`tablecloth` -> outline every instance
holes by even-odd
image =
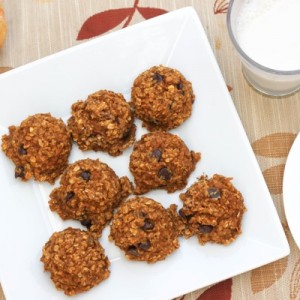
[[[78,44],[83,43],[97,36],[105,34],[179,8],[190,6],[195,8],[203,25],[216,58],[238,113],[254,151],[260,167],[265,179],[289,241],[291,252],[289,256],[259,268],[182,296],[176,300],[206,300],[210,299],[227,300],[254,299],[260,300],[267,299],[300,299],[300,253],[291,235],[284,212],[282,192],[282,179],[287,156],[291,146],[300,128],[300,92],[287,97],[275,98],[262,95],[249,86],[242,75],[240,62],[229,38],[226,26],[226,16],[229,0],[121,0],[4,0],[3,4],[7,23],[7,36],[3,47],[0,51],[0,72],[4,72]],[[3,293],[0,289],[0,300],[6,299]],[[131,8],[124,13],[124,8]]]

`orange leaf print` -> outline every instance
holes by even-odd
[[[91,38],[102,34],[112,29],[118,25],[127,18],[129,18],[134,12],[135,8],[121,8],[117,9],[113,9],[104,11],[96,14],[90,17],[85,21],[80,30],[77,37],[77,40],[81,40]]]
[[[1,48],[3,44],[6,36],[7,28],[6,21],[4,17],[4,10],[0,2],[0,46]]]
[[[284,258],[264,266],[256,269],[251,272],[251,287],[254,294],[268,288],[281,278],[284,273],[286,270],[288,262],[288,257]]]
[[[295,265],[294,269],[292,273],[290,284],[290,299],[293,300],[299,299],[300,289],[300,260],[299,258]]]
[[[255,154],[266,157],[272,157],[274,158],[285,157],[287,156],[292,145],[297,135],[297,134],[289,132],[285,133],[276,133],[265,136],[260,139],[259,139],[252,143],[252,147],[255,153]]]
[[[164,9],[148,7],[137,7],[138,12],[146,19],[149,19],[160,15],[163,14],[167,13],[169,11],[164,10]]]
[[[222,300],[230,300],[231,298],[231,294],[232,280],[231,278],[216,284],[202,293],[196,300],[217,300],[215,299]]]
[[[228,8],[229,4],[229,1],[227,0],[216,0],[214,4],[214,14],[227,13]]]
[[[271,193],[275,195],[281,194],[282,192],[283,177],[285,165],[283,164],[279,164],[281,165],[276,166],[266,169],[263,173],[263,175],[265,179],[270,192]]]
[[[227,84],[227,88],[230,93],[233,89],[233,87]]]
[[[8,71],[14,68],[8,67],[0,67],[0,74]]]

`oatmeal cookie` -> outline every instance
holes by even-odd
[[[165,131],[179,126],[191,115],[192,107],[195,97],[193,92],[192,85],[178,70],[160,65],[161,66],[155,66],[141,73],[134,81],[131,94],[131,105],[134,111],[136,117],[143,121],[143,125],[150,131],[165,130]]]
[[[2,149],[8,158],[9,158],[15,163],[15,177],[25,181],[33,178],[38,181],[47,181],[54,184],[55,179],[64,171],[68,163],[68,159],[71,149],[71,140],[66,126],[62,120],[55,118],[49,114],[37,114],[30,116],[21,122],[20,126],[10,126],[8,135],[2,135]]]
[[[130,146],[134,141],[136,128],[131,108],[124,98],[122,94],[115,93],[111,91],[101,90],[93,94],[89,95],[85,101],[78,101],[72,105],[72,115],[68,122],[68,127],[71,133],[73,139],[78,145],[81,150],[86,151],[86,150],[103,151],[108,152],[110,155],[115,156],[122,154],[122,151]]]
[[[174,214],[173,210],[176,210],[177,206],[173,204],[169,209],[165,209],[162,205],[154,200],[144,197],[135,197],[123,203],[118,209],[113,218],[109,239],[124,251],[127,259],[132,260],[145,261],[149,263],[154,263],[160,260],[164,260],[169,255],[179,247],[178,236],[178,231],[176,226],[176,222],[173,218]]]
[[[109,269],[110,263],[104,251],[97,238],[92,234],[86,231],[69,227],[62,231],[53,233],[48,241],[43,248],[41,260],[44,264],[44,270],[50,272],[52,281],[53,281],[57,289],[63,290],[66,295],[71,296],[82,292],[87,291],[109,277],[110,273]]]
[[[242,194],[235,188],[231,182],[232,178],[227,178],[221,175],[215,174],[210,179],[206,176],[202,176],[184,193],[180,194],[180,198],[183,202],[183,208],[178,211],[185,225],[185,231],[183,232],[186,238],[196,234],[201,245],[207,242],[213,242],[226,245],[234,241],[241,232],[241,223],[243,215],[246,210]]]
[[[136,187],[135,188],[135,194],[143,194],[153,189],[165,189],[170,193],[182,189],[186,186],[188,178],[194,169],[196,164],[200,159],[200,154],[189,150],[179,136],[166,132],[152,132],[142,136],[141,140],[135,143],[133,150],[130,157],[130,170],[133,175]]]
[[[49,205],[51,210],[57,212],[62,219],[72,219],[80,221],[82,225],[87,227],[87,229],[100,235],[106,224],[111,220],[114,209],[119,205],[121,201],[129,195],[132,191],[132,185],[127,177],[123,177],[119,178],[115,173],[108,165],[97,160],[87,159],[82,159],[70,165],[63,174],[60,181],[60,186],[54,189],[50,195]]]

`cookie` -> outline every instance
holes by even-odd
[[[187,238],[195,234],[198,238],[200,244],[204,244],[208,242],[213,242],[226,245],[234,241],[241,233],[241,224],[243,215],[246,210],[242,194],[235,188],[231,182],[232,178],[227,178],[219,174],[215,174],[210,179],[206,176],[202,176],[184,193],[180,194],[180,198],[183,202],[183,206],[179,213],[185,226],[184,234]]]
[[[32,178],[38,181],[46,181],[53,184],[55,180],[64,171],[68,163],[68,159],[71,149],[71,140],[66,126],[62,120],[55,118],[49,114],[36,114],[29,117],[21,122],[20,126],[10,126],[8,135],[2,135],[2,149],[8,158],[9,158],[15,163],[15,177],[20,179],[26,181]]]
[[[125,252],[126,258],[130,260],[145,261],[149,263],[154,263],[158,261],[163,260],[169,255],[179,248],[178,235],[178,231],[176,225],[176,220],[173,219],[174,213],[173,211],[176,210],[176,205],[172,205],[169,209],[165,209],[161,204],[152,199],[144,197],[135,197],[123,203],[118,209],[113,218],[109,239],[115,243],[119,248]]]
[[[124,98],[122,94],[111,92],[113,91],[101,90],[93,94],[89,95],[85,101],[78,101],[72,105],[72,115],[68,121],[68,127],[71,133],[73,140],[77,143],[79,148],[84,151],[88,150],[103,151],[108,153],[113,156],[117,156],[123,153],[122,151],[132,145],[135,139],[135,134],[136,128],[131,108]]]
[[[140,74],[134,81],[131,93],[131,105],[134,111],[135,116],[143,121],[143,126],[147,128],[150,131],[162,130],[166,131],[179,126],[188,118],[189,118],[192,112],[192,107],[195,97],[193,92],[192,85],[178,70],[160,65],[158,66],[154,66]]]
[[[49,205],[51,210],[57,212],[62,219],[72,219],[80,221],[89,230],[99,235],[107,223],[111,220],[114,209],[119,205],[121,201],[129,195],[132,191],[132,185],[127,177],[123,177],[119,178],[115,173],[108,165],[97,160],[87,159],[82,159],[68,166],[61,178],[59,187],[55,188],[50,195]]]
[[[104,250],[95,236],[89,232],[78,229],[69,228],[62,231],[53,233],[48,241],[43,248],[41,260],[44,264],[44,270],[50,272],[51,278],[57,289],[63,290],[66,295],[71,296],[89,290],[101,282],[109,277],[110,273],[109,269],[110,263],[105,254]]]
[[[134,194],[143,194],[154,189],[165,189],[170,193],[182,189],[186,186],[188,178],[194,169],[196,164],[200,159],[200,154],[189,150],[188,148],[179,136],[166,132],[158,132],[160,131],[144,134],[139,141],[135,143],[133,150],[130,156],[130,161],[129,168],[134,178],[135,186]]]

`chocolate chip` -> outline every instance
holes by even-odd
[[[92,224],[91,220],[86,219],[81,221],[80,220],[81,225],[85,226],[85,228],[86,226],[88,230],[92,225]]]
[[[90,180],[91,174],[89,171],[84,171],[80,173],[80,177],[81,176],[83,180],[88,181]]]
[[[219,189],[217,188],[211,187],[213,188],[209,188],[207,192],[208,192],[208,197],[211,198],[216,199],[221,197],[221,194]]]
[[[130,255],[134,256],[138,256],[139,254],[138,255],[138,251],[136,247],[137,246],[132,245],[128,247],[127,251]]]
[[[176,86],[178,90],[182,90],[183,89],[183,85],[182,82],[179,82]]]
[[[72,191],[68,192],[67,193],[65,199],[66,203],[67,202],[72,199],[75,195],[76,194]]]
[[[151,123],[155,125],[160,125],[161,123],[161,122],[157,120],[152,118],[153,119],[149,120],[149,123]]]
[[[25,149],[23,144],[22,143],[19,147],[18,152],[19,155],[26,155],[27,154],[27,150]]]
[[[209,225],[207,225],[199,224],[198,229],[200,232],[200,233],[207,234],[211,232],[212,232],[213,228],[213,226]]]
[[[183,209],[180,209],[178,212],[180,217],[188,221],[190,220],[193,215],[194,214],[185,214],[183,211]]]
[[[162,75],[158,73],[154,73],[152,77],[153,79],[159,83],[163,81],[163,76]]]
[[[16,166],[15,171],[15,178],[24,178],[25,174],[25,170],[23,166]]]
[[[153,157],[157,159],[157,161],[161,161],[162,157],[162,151],[159,149],[155,149],[154,151],[153,149],[152,156]]]
[[[163,179],[164,180],[170,180],[172,176],[172,175],[171,171],[168,168],[164,167],[160,169],[158,173],[159,177]]]
[[[129,130],[125,131],[123,135],[122,134],[122,139],[125,140],[126,140],[130,137],[131,133],[131,127]]]
[[[147,242],[140,243],[139,242],[138,247],[142,250],[146,251],[147,249],[148,251],[151,246],[151,244],[149,240],[145,241]]]
[[[152,230],[154,227],[154,223],[151,219],[147,218],[144,220],[144,225],[140,228],[145,231],[150,230]]]
[[[184,214],[183,209],[180,209],[178,212],[180,217],[184,218],[185,220],[186,217],[185,212]]]

